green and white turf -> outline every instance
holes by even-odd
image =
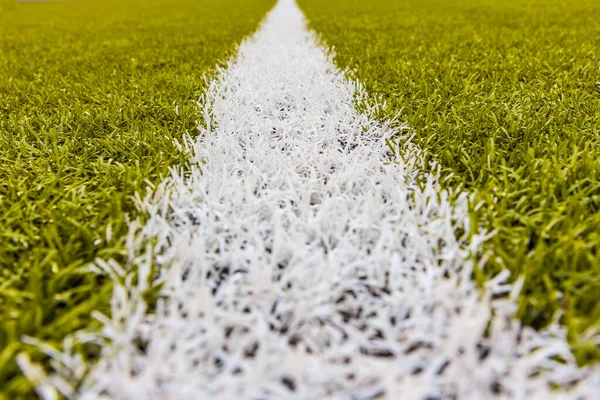
[[[126,261],[125,238],[128,231],[126,215],[133,220],[138,217],[133,198],[136,192],[143,193],[149,182],[156,184],[169,173],[168,166],[185,164],[186,158],[175,145],[188,132],[193,133],[201,116],[196,102],[207,87],[206,79],[228,60],[243,37],[253,32],[275,2],[270,0],[103,0],[89,1],[26,3],[3,1],[0,7],[0,397],[9,399],[31,398],[31,385],[21,374],[15,361],[16,355],[25,350],[36,362],[44,359],[36,347],[23,344],[22,336],[33,336],[59,348],[66,335],[83,328],[97,328],[99,323],[89,316],[92,311],[110,312],[111,280],[91,272],[89,267],[96,258]],[[94,346],[80,349],[82,356],[94,359],[97,352]]]
[[[149,191],[136,190],[139,218],[130,222],[122,259],[101,255],[91,270],[114,283],[110,312],[96,313],[103,329],[82,331],[66,340],[59,352],[33,339],[22,339],[48,353],[52,360],[49,376],[23,352],[18,363],[43,398],[53,398],[57,391],[68,397],[95,398],[486,398],[593,398],[600,388],[598,367],[579,368],[567,342],[566,330],[553,320],[537,331],[520,323],[518,306],[523,278],[504,269],[501,250],[489,246],[496,236],[472,204],[484,204],[476,187],[455,186],[443,161],[437,168],[414,126],[385,119],[395,114],[394,105],[378,103],[374,80],[365,79],[370,95],[339,71],[306,27],[302,14],[292,0],[281,0],[252,38],[244,41],[235,59],[212,80],[201,100],[199,112],[203,119],[198,137],[191,130],[174,145],[186,166],[175,166],[168,177]],[[88,362],[81,349],[100,349],[99,363]],[[335,39],[323,21],[316,28]],[[493,271],[484,264],[494,256],[498,263]],[[319,15],[316,8],[307,7],[310,16]]]
[[[500,271],[509,269],[513,280],[523,278],[523,287],[519,299],[518,316],[527,324],[540,329],[557,318],[568,329],[569,340],[579,361],[583,363],[600,360],[600,137],[600,2],[593,0],[369,0],[298,0],[311,24],[327,46],[335,48],[335,63],[343,69],[348,67],[374,99],[387,105],[382,118],[396,117],[410,126],[414,143],[422,148],[426,159],[439,163],[443,187],[462,187],[475,195],[471,208],[473,218],[495,235],[482,246],[487,261],[476,271],[476,280],[481,284]]]

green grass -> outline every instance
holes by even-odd
[[[342,68],[350,67],[372,95],[387,101],[389,114],[398,113],[414,129],[416,143],[441,164],[449,186],[461,185],[475,194],[482,207],[472,213],[486,229],[497,232],[484,249],[492,256],[476,279],[481,281],[505,267],[525,280],[518,316],[526,323],[539,329],[560,314],[579,362],[600,361],[600,159],[600,1],[587,0],[299,0],[312,26],[337,53],[335,60]]]
[[[19,373],[14,358],[18,352],[27,351],[38,361],[41,357],[35,349],[20,342],[21,335],[30,335],[57,345],[69,333],[93,324],[89,313],[95,309],[107,311],[111,292],[110,283],[88,271],[88,265],[97,257],[123,259],[123,236],[127,232],[126,217],[136,218],[132,197],[135,192],[144,192],[148,181],[157,183],[171,165],[186,162],[173,142],[187,132],[194,133],[199,117],[196,102],[205,87],[203,75],[231,56],[237,42],[254,30],[274,0],[117,0],[107,1],[32,3],[1,2],[0,12],[0,398],[31,398],[31,386]]]

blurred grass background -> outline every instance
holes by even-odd
[[[89,272],[87,265],[97,257],[123,259],[123,236],[127,232],[126,217],[136,218],[132,197],[135,192],[144,192],[148,181],[157,183],[174,163],[183,164],[185,160],[173,143],[187,132],[194,134],[199,117],[196,103],[205,87],[203,76],[228,59],[243,36],[252,33],[274,0],[109,0],[67,2],[20,3],[3,0],[0,9],[0,391],[0,399],[32,398],[31,386],[18,371],[14,356],[25,349],[36,360],[40,360],[40,353],[20,341],[21,335],[30,335],[58,346],[65,336],[80,328],[91,326],[90,312],[95,309],[107,312],[111,293],[110,282]]]

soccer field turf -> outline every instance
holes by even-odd
[[[589,396],[600,387],[600,175],[600,4],[594,1],[456,0],[297,0],[283,0],[267,15],[276,0],[94,0],[65,2],[0,1],[0,399],[29,398],[58,391],[71,398],[309,398],[455,398]],[[308,31],[303,11],[322,44]],[[325,53],[334,48],[336,67]]]
[[[600,3],[592,0],[543,1],[539,0],[415,0],[399,1],[377,0],[299,0],[311,26],[336,53],[335,61],[340,68],[348,68],[373,96],[387,103],[387,117],[399,114],[399,121],[407,121],[414,134],[414,142],[423,149],[427,157],[440,163],[446,187],[461,186],[474,193],[473,214],[486,230],[496,233],[482,248],[489,258],[475,278],[481,283],[503,268],[508,268],[514,278],[524,277],[524,286],[520,299],[519,317],[538,329],[560,314],[580,362],[599,359],[600,280]]]
[[[123,261],[126,227],[125,214],[135,219],[134,192],[144,193],[147,180],[156,184],[173,164],[183,164],[186,159],[173,143],[187,132],[193,133],[200,117],[196,103],[205,87],[204,75],[229,58],[235,45],[243,36],[252,32],[274,2],[270,0],[174,0],[32,3],[4,2],[0,11],[0,390],[13,400],[31,388],[23,377],[18,377],[14,356],[25,349],[37,358],[38,352],[20,342],[21,335],[30,335],[57,345],[68,334],[91,323],[90,311],[107,309],[111,294],[110,283],[89,271],[88,264],[98,257]]]

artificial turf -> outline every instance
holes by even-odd
[[[230,57],[241,38],[254,30],[275,0],[107,0],[101,1],[23,3],[2,1],[0,9],[0,398],[28,398],[32,395],[30,383],[20,374],[15,362],[16,353],[27,351],[36,360],[41,359],[36,349],[21,342],[22,335],[30,335],[57,346],[70,333],[94,323],[89,314],[94,310],[107,311],[111,293],[110,283],[103,277],[90,272],[89,265],[97,258],[123,260],[127,218],[136,218],[133,194],[142,193],[168,173],[169,165],[185,163],[185,157],[174,144],[187,132],[194,134],[200,116],[196,102],[206,86],[205,76]]]
[[[489,257],[476,278],[483,281],[504,268],[511,270],[513,279],[524,278],[518,313],[524,322],[538,328],[557,318],[568,328],[569,338],[580,363],[600,359],[600,147],[600,1],[589,0],[298,0],[313,27],[328,46],[334,46],[336,63],[364,83],[374,101],[387,102],[386,117],[398,115],[411,126],[415,141],[430,159],[440,163],[445,185],[463,188],[475,193],[471,212],[482,228],[496,233],[486,244],[484,250]]]

